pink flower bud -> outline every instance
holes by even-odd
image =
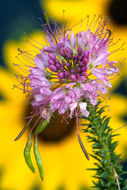
[[[82,61],[80,60],[82,60],[82,56],[78,56],[78,60]]]
[[[72,54],[73,53],[71,49],[72,48],[66,47],[65,50],[67,53]]]
[[[75,58],[77,59],[78,57],[77,53],[74,57]]]
[[[68,55],[66,55],[68,59],[71,59],[72,57],[72,55],[68,53],[66,54]]]
[[[51,59],[48,60],[49,65],[54,65],[56,63]]]
[[[55,58],[55,63],[59,64],[60,62],[58,58]]]
[[[87,71],[87,67],[85,66],[84,66],[80,69],[84,72],[85,71]]]
[[[66,63],[66,67],[70,67],[70,64],[68,63]]]
[[[83,57],[84,57],[88,58],[89,56],[89,51],[87,50],[86,49],[83,53]]]
[[[56,66],[52,65],[49,65],[49,69],[54,72],[58,71],[57,70]]]
[[[83,66],[83,62],[80,61],[79,64],[79,66]]]
[[[88,62],[88,58],[84,58],[83,60],[83,64],[87,64]]]
[[[58,68],[59,70],[61,66],[60,65],[60,64],[56,63],[57,70]]]
[[[71,73],[74,74],[75,72],[75,70],[73,69],[71,69]]]
[[[65,71],[64,73],[64,77],[67,78],[68,78],[69,74],[68,71]]]
[[[48,56],[50,59],[55,60],[56,56],[52,53],[49,53]]]
[[[87,73],[86,72],[82,72],[81,75],[82,76],[83,76],[87,77]]]
[[[81,72],[81,68],[79,67],[77,67],[77,71],[80,72]]]
[[[64,77],[64,73],[63,72],[59,72],[58,74],[58,78],[61,79],[65,78]]]
[[[82,54],[83,48],[80,46],[79,45],[77,51],[80,56]]]
[[[78,59],[75,59],[75,63],[78,63]]]
[[[73,74],[71,74],[70,78],[72,81],[76,81],[76,76]]]
[[[77,79],[80,78],[80,74],[78,73],[76,73],[76,77]]]
[[[64,57],[67,55],[65,53],[64,50],[61,49],[60,51],[60,55]]]

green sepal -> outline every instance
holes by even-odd
[[[46,120],[44,120],[44,122],[38,126],[34,133],[34,135],[36,135],[42,132],[47,125],[48,125],[48,121]]]

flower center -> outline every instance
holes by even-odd
[[[59,80],[68,79],[73,80],[71,81],[76,81],[82,76],[86,78],[87,76],[88,65],[89,59],[89,52],[88,50],[84,50],[83,52],[83,48],[80,46],[78,46],[76,55],[74,54],[71,48],[67,47],[64,49],[59,50],[59,51],[57,54],[51,53],[48,54],[49,59],[48,62],[49,65],[48,66],[49,69],[56,74]]]

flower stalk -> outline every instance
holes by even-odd
[[[96,161],[94,165],[97,167],[88,169],[89,170],[95,170],[96,172],[94,176],[92,176],[98,180],[93,181],[94,186],[93,187],[93,188],[103,190],[101,189],[110,190],[123,190],[127,189],[127,180],[123,181],[124,180],[120,177],[124,172],[122,169],[120,155],[115,152],[116,148],[118,145],[118,141],[113,140],[115,136],[117,136],[109,125],[110,118],[106,116],[102,116],[103,111],[104,113],[104,107],[100,108],[100,101],[96,106],[92,107],[89,104],[89,110],[90,114],[89,117],[85,118],[86,117],[80,117],[83,119],[88,122],[82,124],[84,127],[83,132],[87,133],[87,137],[88,141],[92,143],[92,151],[93,153],[89,155],[94,158]]]

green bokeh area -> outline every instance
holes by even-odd
[[[43,8],[40,7],[40,1],[38,0],[26,0],[28,1],[22,0],[8,0],[4,1],[1,1],[0,10],[0,49],[2,49],[4,42],[9,39],[19,40],[21,36],[23,36],[25,31],[27,33],[32,33],[32,31],[33,31],[40,28],[40,24],[39,17],[43,18]],[[0,58],[0,65],[5,66],[5,64],[1,53]]]

